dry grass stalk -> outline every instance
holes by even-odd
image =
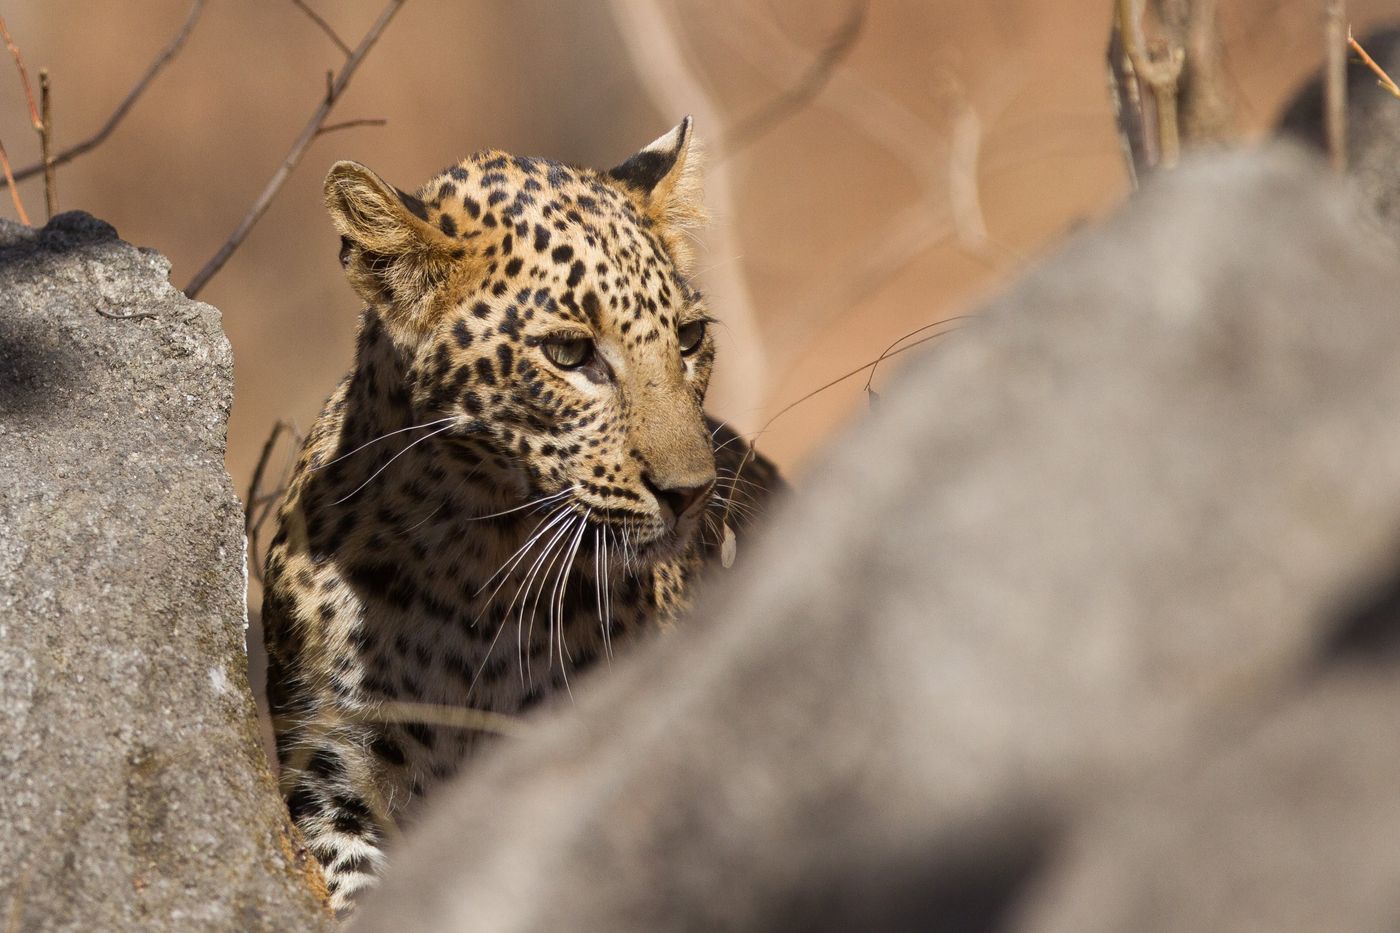
[[[1388,74],[1366,51],[1348,29],[1347,38],[1347,43],[1351,50],[1358,54],[1362,61],[1378,78],[1378,85],[1397,98],[1400,98],[1400,88]]]

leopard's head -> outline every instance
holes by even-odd
[[[326,179],[326,201],[342,240],[341,259],[349,280],[385,328],[407,365],[407,392],[422,423],[451,417],[441,439],[476,448],[480,469],[524,500],[566,506],[588,522],[626,532],[633,546],[669,551],[689,541],[715,484],[715,458],[702,407],[715,352],[703,299],[688,281],[687,229],[702,217],[689,117],[668,133],[606,173],[493,151],[474,154],[408,195],[359,164],[340,161]]]

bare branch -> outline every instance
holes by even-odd
[[[384,118],[367,118],[351,120],[333,124],[328,124],[321,127],[316,131],[316,136],[347,129],[366,126],[385,126],[388,120]]]
[[[195,0],[187,17],[178,33],[153,62],[99,130],[91,137],[53,156],[48,167],[55,168],[65,164],[97,147],[111,134],[124,118],[158,73],[176,56],[187,40],[205,5],[206,0]],[[42,161],[22,169],[15,173],[16,180],[24,180],[44,172],[47,166]]]
[[[3,17],[0,15],[0,37],[5,43],[15,61],[29,110],[31,125],[38,131],[41,126],[41,118],[35,100],[31,83],[19,49],[11,36]]]
[[[1347,68],[1346,57],[1349,34],[1346,25],[1344,0],[1328,0],[1326,11],[1325,40],[1324,121],[1330,165],[1335,172],[1340,173],[1346,171],[1347,159],[1346,142]]]
[[[51,219],[58,211],[56,184],[56,175],[53,164],[52,151],[52,123],[50,83],[47,69],[41,69],[39,73],[40,91],[40,107],[41,121],[39,129],[42,162],[44,166],[45,196],[47,217]]]
[[[19,220],[26,226],[30,225],[30,221],[21,199],[9,159],[2,143],[0,143],[0,170],[2,170]]]
[[[764,136],[783,121],[809,104],[827,85],[838,67],[850,53],[862,30],[868,10],[868,0],[856,0],[851,6],[846,18],[797,81],[749,116],[736,122],[723,141],[721,158],[728,158]]]
[[[342,67],[322,100],[278,168],[248,212],[221,248],[196,275],[185,290],[187,297],[194,298],[229,259],[261,217],[314,140],[336,102],[343,94],[351,78],[390,22],[406,0],[390,0]]]
[[[292,0],[292,2],[306,14],[331,40],[347,57],[352,54],[352,50],[338,35],[332,26],[312,9],[304,0]]]
[[[1116,0],[1109,50],[1113,97],[1119,113],[1120,134],[1127,138],[1129,150],[1134,158],[1133,172],[1135,181],[1149,169],[1158,166],[1173,167],[1179,159],[1181,138],[1178,117],[1178,94],[1186,51],[1178,44],[1170,42],[1163,55],[1154,55],[1149,52],[1142,24],[1142,0]],[[1149,114],[1144,88],[1150,93],[1153,114]],[[1142,138],[1134,139],[1129,133],[1142,133]]]

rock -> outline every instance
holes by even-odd
[[[169,283],[167,260],[119,241],[112,227],[82,213],[66,213],[39,231],[0,221],[0,717],[0,910],[9,930],[330,930],[310,883],[318,877],[290,829],[259,742],[244,653],[245,587],[241,509],[224,467],[226,421],[232,397],[232,356],[215,308],[184,299]]]
[[[1178,760],[1198,759],[1252,729],[1331,656],[1386,641],[1356,622],[1356,594],[1394,578],[1400,511],[1400,277],[1389,242],[1367,235],[1343,189],[1296,148],[1203,157],[1155,178],[1116,218],[1079,236],[970,324],[909,365],[873,413],[843,438],[764,537],[679,632],[637,651],[576,692],[577,705],[549,711],[438,799],[353,923],[356,931],[966,930],[1003,929],[1058,857],[1069,826]]]
[[[1400,913],[1395,896],[1400,864],[1394,841],[1400,834],[1400,799],[1394,780],[1400,769],[1400,692],[1393,668],[1368,672],[1346,671],[1305,686],[1251,731],[1174,763],[1138,789],[1085,818],[1063,843],[1061,856],[1022,909],[1025,933],[1094,933],[1126,930],[1156,933],[1214,930],[1307,933],[1322,930],[1381,933],[1395,930]]]

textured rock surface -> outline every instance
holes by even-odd
[[[0,735],[0,913],[7,930],[284,930],[328,927],[291,838],[258,741],[243,649],[244,589],[240,508],[223,465],[226,420],[232,396],[231,354],[216,309],[186,300],[169,285],[166,259],[121,242],[109,226],[81,213],[68,213],[37,231],[0,221]],[[111,320],[97,310],[142,317]]]
[[[1344,192],[1294,149],[1201,160],[1155,180],[1115,219],[1077,239],[969,325],[909,367],[874,415],[852,430],[692,625],[632,656],[447,793],[357,918],[358,931],[797,929],[985,930],[1035,922],[1016,913],[1065,854],[1073,825],[1181,762],[1205,762],[1260,730],[1336,651],[1368,652],[1395,623],[1395,611],[1358,612],[1358,594],[1395,576],[1400,525],[1400,279],[1389,244],[1361,231]],[[1327,853],[1348,845],[1396,890],[1400,864],[1393,831],[1330,840]],[[1354,707],[1333,702],[1288,723],[1320,732]],[[1226,783],[1268,758],[1217,766]],[[1212,842],[1194,837],[1169,851],[1180,860]],[[1278,793],[1256,809],[1262,821],[1279,818]],[[1090,884],[1082,897],[1114,898]],[[1170,892],[1153,902],[1170,914]]]

